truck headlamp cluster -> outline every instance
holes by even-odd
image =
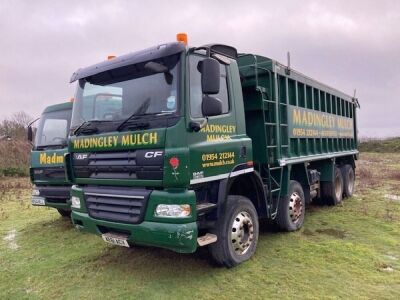
[[[79,209],[81,208],[80,202],[80,198],[75,196],[72,196],[71,199],[71,207]]]
[[[160,217],[172,217],[176,218],[187,217],[191,215],[191,208],[189,204],[183,204],[179,205],[175,204],[158,204],[155,210],[155,216]]]
[[[32,196],[40,196],[40,190],[38,189],[34,186],[32,192]]]

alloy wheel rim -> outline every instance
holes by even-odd
[[[296,192],[295,192],[291,194],[289,201],[289,215],[292,222],[296,224],[297,223],[298,223],[300,219],[303,212],[303,203],[302,203],[300,195]]]
[[[248,212],[243,211],[238,213],[234,219],[232,224],[231,233],[231,242],[234,250],[237,255],[244,255],[250,248],[253,243],[254,239],[254,226],[252,218]]]
[[[341,199],[342,191],[342,187],[341,183],[340,178],[339,176],[336,176],[335,181],[335,191],[336,197],[339,201]]]
[[[354,177],[354,172],[351,171],[353,170],[349,170],[348,179],[348,191],[349,189],[350,193],[352,193],[354,188],[354,181],[355,175]]]

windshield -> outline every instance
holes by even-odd
[[[35,148],[39,148],[42,149],[48,147],[54,147],[65,146],[67,143],[68,132],[71,118],[72,110],[69,109],[44,113],[43,113],[40,119],[35,139]]]
[[[148,61],[116,69],[94,75],[79,81],[74,105],[71,129],[72,132],[89,122],[100,128],[95,132],[106,131],[114,131],[118,129],[122,122],[129,120],[137,120],[136,116],[155,115],[165,116],[177,112],[178,104],[178,97],[177,93],[178,83],[179,54],[151,61],[150,66]]]

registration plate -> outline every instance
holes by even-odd
[[[44,206],[45,204],[45,198],[36,196],[33,196],[31,200],[32,205],[37,205]]]
[[[120,234],[114,233],[105,233],[107,234],[102,234],[102,237],[105,242],[115,245],[126,247],[130,247],[127,241],[127,235]]]

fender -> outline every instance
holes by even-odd
[[[256,187],[257,199],[257,203],[254,203],[257,208],[257,205],[259,209],[257,209],[260,217],[268,217],[269,213],[267,207],[267,192],[262,181],[261,177],[258,172],[254,170],[254,168],[252,172],[240,172],[247,169],[249,167],[245,164],[241,164],[234,167],[230,173],[235,175],[227,177],[229,178],[224,179],[219,182],[218,198],[217,207],[217,215],[219,219],[225,211],[225,206],[228,195],[234,181],[241,176],[249,176],[253,182]]]

